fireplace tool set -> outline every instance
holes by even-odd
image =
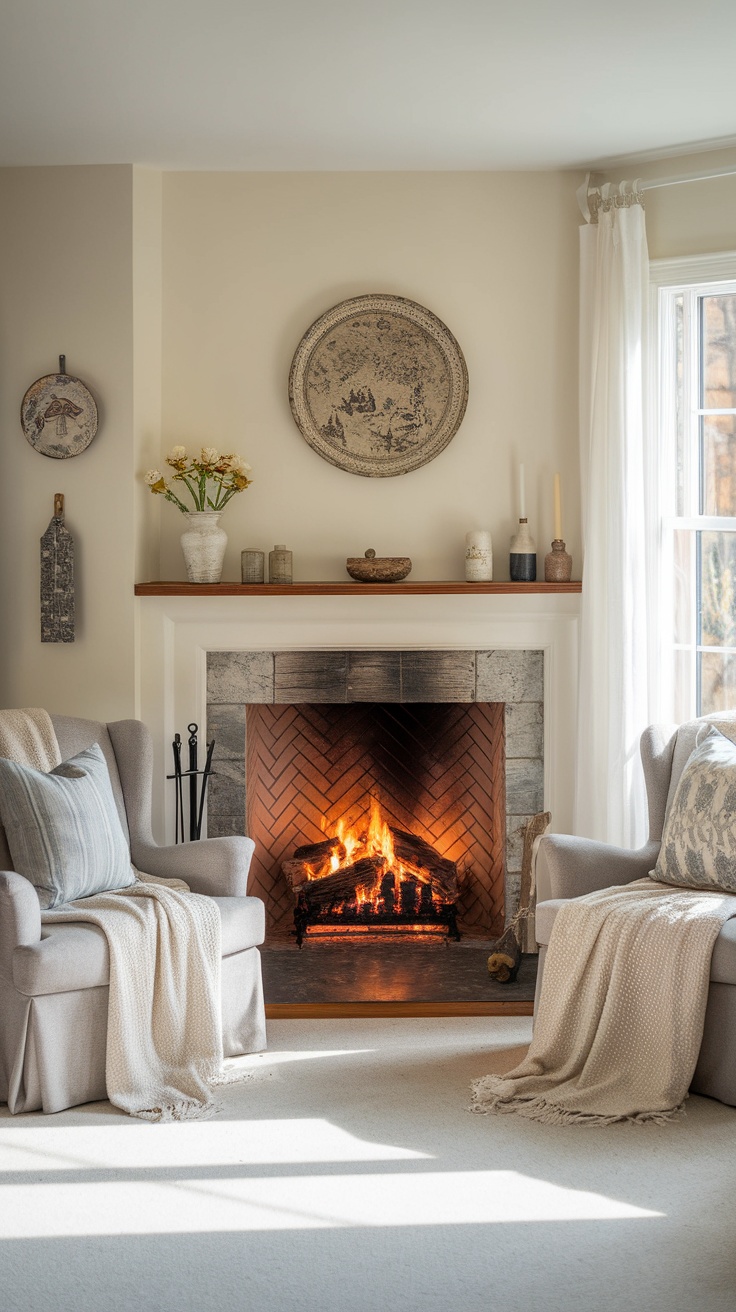
[[[190,723],[187,727],[189,735],[188,746],[189,768],[182,771],[182,742],[180,734],[176,733],[172,745],[174,761],[174,773],[166,777],[175,781],[175,797],[176,801],[175,820],[176,843],[185,842],[184,817],[184,794],[183,781],[188,778],[189,808],[189,841],[200,840],[208,778],[213,772],[211,767],[215,743],[214,738],[207,746],[204,769],[198,769],[198,724]]]

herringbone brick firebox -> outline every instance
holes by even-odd
[[[338,816],[356,820],[371,794],[378,796],[392,824],[419,834],[458,866],[464,877],[458,912],[463,930],[483,936],[497,933],[517,905],[522,833],[528,817],[543,808],[543,653],[539,651],[313,651],[301,652],[208,652],[208,732],[217,742],[208,811],[208,834],[249,833],[257,844],[248,888],[265,901],[271,930],[289,927],[294,899],[281,874],[281,863],[301,844],[319,841]]]

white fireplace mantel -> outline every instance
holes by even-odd
[[[187,725],[194,720],[206,734],[206,658],[209,651],[371,649],[544,650],[544,805],[552,814],[552,828],[559,832],[571,831],[580,595],[575,593],[538,593],[367,595],[359,595],[149,595],[137,597],[137,713],[151,729],[154,739],[154,831],[161,841],[173,841],[173,793],[164,776],[172,770],[171,742],[177,731],[185,738]]]

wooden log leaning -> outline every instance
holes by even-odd
[[[309,909],[314,911],[325,910],[336,903],[353,901],[359,891],[371,889],[382,875],[385,868],[385,860],[381,857],[369,857],[359,861],[323,878],[310,880],[302,884],[298,891],[300,899],[304,899]]]
[[[459,889],[458,873],[456,864],[448,859],[441,857],[433,847],[422,839],[410,833],[390,827],[396,857],[421,871],[425,871],[440,887],[447,901],[451,903],[457,900]]]
[[[537,951],[535,931],[536,888],[532,879],[535,849],[538,839],[545,834],[551,822],[551,812],[544,812],[533,815],[527,823],[524,835],[519,910],[523,914],[519,930],[521,952],[532,953]]]

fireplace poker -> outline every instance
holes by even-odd
[[[177,732],[173,742],[175,794],[175,840],[177,844],[184,841],[183,800],[181,760],[181,738]]]
[[[211,771],[211,765],[215,742],[214,737],[208,746],[204,769],[202,773],[201,789],[196,828],[196,839],[200,839],[207,784]]]
[[[190,723],[187,727],[190,735],[189,740],[189,783],[190,841],[196,840],[198,836],[197,831],[197,772],[198,762],[197,739],[198,724]]]

